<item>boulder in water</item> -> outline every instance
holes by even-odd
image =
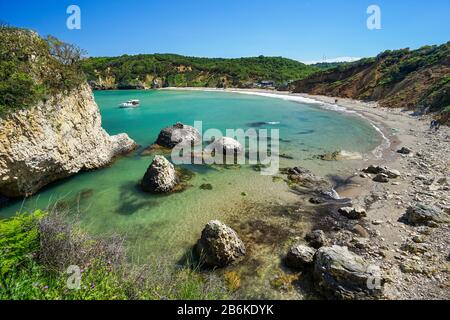
[[[141,183],[143,190],[150,193],[168,193],[174,190],[178,182],[177,174],[174,167],[165,157],[161,156],[156,156],[151,164],[148,169]]]
[[[165,148],[172,149],[176,146],[181,144],[186,146],[190,146],[192,144],[197,145],[201,143],[202,141],[201,135],[197,129],[191,126],[188,126],[178,122],[174,125],[166,128],[161,131],[155,144],[161,146]]]
[[[313,264],[316,251],[315,249],[302,245],[293,245],[289,250],[286,257],[286,265],[291,268],[296,269],[301,269],[309,265]]]
[[[238,262],[243,259],[246,254],[246,249],[244,244],[235,231],[221,222],[219,221],[212,221],[207,224],[202,233],[202,235],[196,246],[196,251],[199,256],[202,263],[209,267],[224,267]]]

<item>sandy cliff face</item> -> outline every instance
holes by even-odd
[[[45,103],[41,103],[34,107],[3,116],[0,120],[0,195],[8,198],[30,196],[46,185],[57,180],[70,176],[84,170],[90,170],[100,168],[110,164],[116,156],[127,153],[135,149],[136,143],[125,134],[114,136],[109,136],[101,126],[101,117],[90,88],[85,84],[78,90],[66,96],[58,96]]]

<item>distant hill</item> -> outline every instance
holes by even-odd
[[[284,85],[290,81],[302,79],[318,71],[316,67],[306,65],[300,62],[280,57],[257,57],[233,59],[188,57],[174,54],[150,54],[131,56],[127,55],[116,57],[103,57],[89,58],[83,61],[83,69],[92,86],[96,89],[115,89],[163,87],[252,87],[254,82],[266,81],[273,82],[274,86]]]
[[[373,58],[363,59],[359,61],[345,64],[323,71],[314,74],[292,84],[295,88],[294,92],[377,101],[384,107],[402,108],[421,111],[442,112],[450,112],[450,42],[439,46],[426,46],[416,50],[405,49],[393,51],[386,51]]]
[[[322,70],[326,70],[341,66],[349,64],[349,62],[319,62],[321,63],[317,63],[310,65],[317,68],[318,68]]]

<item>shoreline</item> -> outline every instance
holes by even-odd
[[[242,89],[234,88],[230,89],[208,88],[184,87],[170,87],[158,89],[164,91],[193,91],[214,92],[233,93],[251,95],[271,98],[276,99],[281,99],[294,102],[318,105],[320,107],[327,110],[355,115],[367,121],[379,134],[384,141],[371,151],[371,156],[365,161],[381,161],[388,157],[389,149],[398,145],[398,141],[392,134],[392,128],[383,121],[390,109],[381,109],[376,102],[365,102],[351,99],[295,93],[260,89]],[[406,117],[410,118],[409,116],[402,114]],[[334,102],[338,100],[337,104]]]
[[[450,299],[450,236],[450,223],[443,223],[433,228],[425,226],[419,227],[406,224],[402,219],[408,209],[418,204],[436,208],[446,215],[450,215],[450,200],[448,196],[450,189],[450,127],[444,126],[437,132],[430,132],[428,117],[415,117],[401,110],[378,107],[376,102],[368,103],[351,99],[284,93],[262,90],[186,88],[166,88],[165,90],[181,90],[227,92],[269,96],[297,101],[310,102],[334,105],[335,99],[338,99],[338,105],[358,114],[377,127],[390,143],[383,148],[381,157],[367,161],[367,166],[372,165],[386,166],[401,173],[398,179],[390,179],[388,183],[379,183],[372,180],[375,176],[362,173],[362,168],[354,167],[354,172],[337,190],[341,197],[351,199],[353,205],[365,208],[367,212],[367,217],[354,221],[355,230],[343,230],[328,232],[327,235],[332,243],[345,246],[358,253],[369,261],[380,266],[386,279],[385,292],[385,299],[417,300],[428,299]],[[396,152],[403,147],[411,148],[411,153],[406,155]]]

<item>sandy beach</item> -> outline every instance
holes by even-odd
[[[400,176],[385,183],[373,182],[374,175],[361,172],[365,168],[354,168],[354,176],[344,177],[346,183],[336,189],[341,197],[352,199],[353,205],[365,208],[368,216],[354,223],[354,230],[341,230],[334,232],[328,232],[327,236],[332,244],[344,245],[380,266],[386,279],[385,292],[385,299],[450,299],[450,230],[448,221],[431,227],[423,226],[412,226],[405,223],[402,219],[408,209],[418,204],[434,207],[446,214],[450,214],[450,127],[442,126],[438,132],[431,132],[429,126],[432,118],[411,116],[410,112],[397,109],[380,108],[374,101],[369,103],[348,99],[262,90],[177,88],[168,88],[167,90],[202,90],[228,92],[267,96],[289,100],[325,104],[325,107],[341,107],[343,112],[355,112],[372,123],[387,140],[379,149],[379,155],[370,160],[369,165],[386,166],[390,169],[399,171]],[[412,151],[408,154],[401,154],[397,151],[405,146]]]

